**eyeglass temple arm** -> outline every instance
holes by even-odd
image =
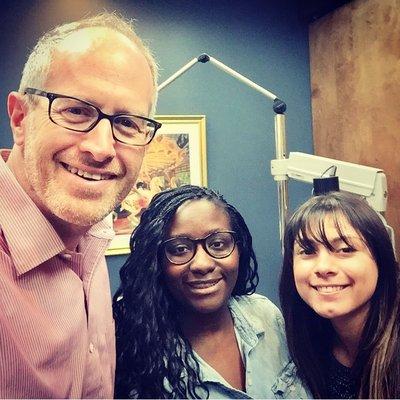
[[[47,92],[41,90],[30,88],[26,88],[25,90],[25,94],[31,94],[38,95],[40,96],[47,97]]]
[[[262,94],[266,97],[273,101],[273,110],[275,113],[275,138],[276,160],[287,159],[285,123],[285,118],[286,104],[271,92],[252,81],[216,59],[204,53],[190,61],[166,80],[158,86],[158,91],[160,91],[170,84],[199,62],[204,63],[210,62],[218,68]],[[283,252],[283,243],[284,231],[287,219],[288,211],[288,177],[286,174],[274,175],[274,179],[277,183],[278,197],[279,229],[282,254]]]

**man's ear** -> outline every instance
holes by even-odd
[[[17,145],[23,145],[25,138],[25,120],[27,116],[28,112],[28,106],[25,101],[22,94],[14,91],[9,93],[7,102],[7,106],[11,129],[13,134],[14,142]]]

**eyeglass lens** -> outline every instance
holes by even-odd
[[[177,264],[182,264],[188,262],[194,257],[197,247],[197,243],[201,243],[206,252],[213,258],[224,258],[229,256],[232,252],[235,246],[235,240],[233,234],[229,232],[216,232],[202,239],[191,239],[187,237],[178,237],[165,241],[165,255],[170,262]]]
[[[86,131],[92,128],[98,121],[99,117],[99,113],[96,108],[78,100],[71,98],[58,97],[54,99],[51,104],[50,117],[54,123],[65,128],[76,131]],[[152,122],[142,118],[130,115],[118,115],[113,118],[113,132],[116,138],[122,142],[135,145],[143,145],[148,143],[151,139],[154,133],[156,127]]]

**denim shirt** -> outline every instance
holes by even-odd
[[[200,367],[201,376],[209,391],[209,398],[213,399],[222,398],[238,399],[255,398],[310,398],[310,394],[305,390],[296,374],[295,365],[290,361],[286,344],[283,318],[278,308],[269,300],[265,297],[257,294],[252,295],[232,297],[229,303],[229,308],[233,318],[235,330],[246,373],[245,379],[246,385],[246,392],[235,389],[214,369],[196,354]]]

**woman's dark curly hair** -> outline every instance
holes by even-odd
[[[171,222],[178,208],[184,203],[190,200],[206,199],[221,207],[229,216],[232,230],[237,233],[237,243],[240,257],[238,279],[231,295],[245,295],[254,293],[258,282],[257,263],[252,246],[252,237],[242,216],[234,207],[226,202],[221,195],[210,189],[189,185],[159,193],[155,196],[141,218],[140,224],[135,228],[130,241],[131,253],[120,272],[121,284],[114,297],[113,309],[116,325],[117,359],[115,398],[198,398],[208,392],[199,375],[199,365],[194,356],[191,345],[182,332],[178,319],[179,304],[170,294],[163,280],[163,256],[159,250],[161,244],[167,237]]]

